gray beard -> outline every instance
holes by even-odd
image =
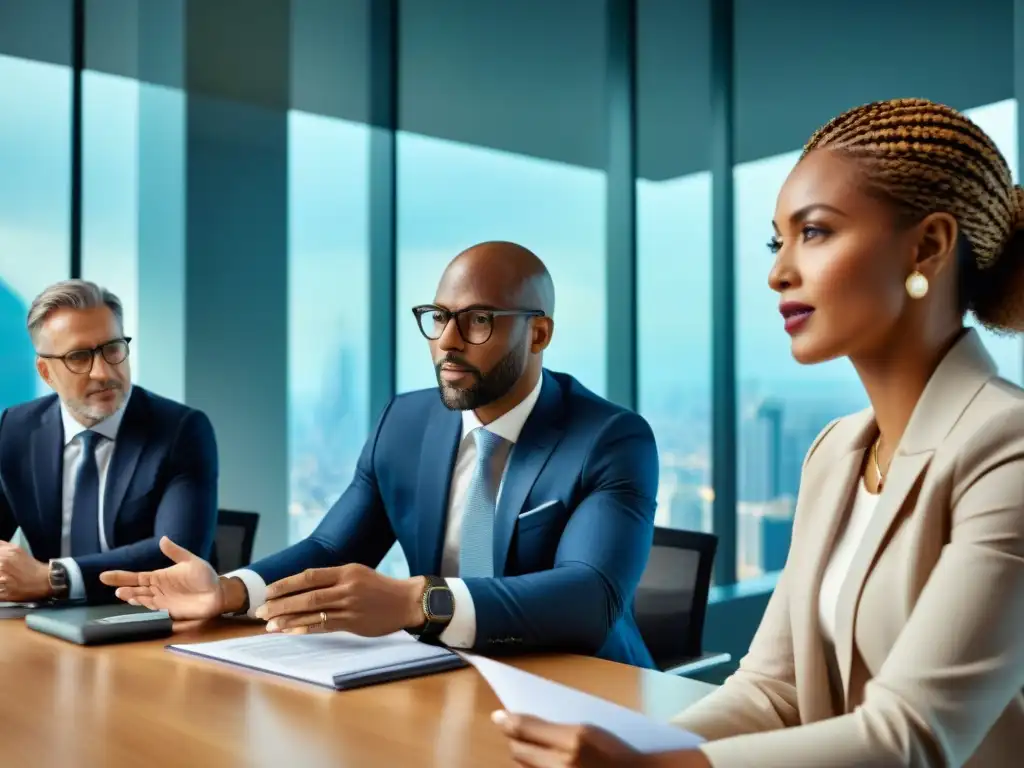
[[[93,406],[82,400],[66,401],[65,405],[70,412],[83,422],[97,423],[109,417],[118,411],[125,404],[126,394],[125,389],[117,386],[118,396],[110,406]]]

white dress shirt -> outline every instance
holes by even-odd
[[[475,466],[477,450],[472,433],[474,429],[486,429],[505,439],[509,444],[503,458],[507,465],[508,457],[539,397],[543,381],[543,375],[528,396],[510,411],[489,424],[483,425],[473,410],[462,411],[462,434],[452,473],[447,512],[447,519],[440,576],[444,577],[454,597],[455,610],[451,621],[438,638],[448,647],[469,648],[475,643],[476,631],[475,608],[468,588],[458,576],[462,524],[466,497]],[[249,616],[254,616],[256,610],[266,602],[266,584],[256,572],[248,569],[242,569],[225,575],[239,578],[246,587],[249,598]],[[502,492],[499,485],[498,498]]]
[[[67,568],[69,583],[69,600],[85,599],[84,584],[80,568],[71,556],[71,534],[76,482],[83,456],[82,440],[75,439],[89,429],[105,438],[97,443],[94,449],[99,478],[98,489],[99,497],[98,516],[100,551],[107,552],[111,548],[106,538],[104,519],[104,500],[107,476],[117,436],[124,412],[131,395],[130,389],[121,407],[112,415],[91,427],[84,426],[74,417],[61,401],[60,406],[64,438],[63,461],[62,494],[61,556],[56,560]]]
[[[855,555],[864,537],[876,507],[879,496],[868,491],[860,478],[854,503],[844,528],[837,538],[821,582],[818,604],[819,621],[826,651],[826,667],[834,690],[841,690],[842,682],[834,645],[835,629],[839,596]]]

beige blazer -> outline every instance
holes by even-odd
[[[1022,768],[1024,759],[1024,391],[1000,379],[976,332],[968,331],[952,348],[930,379],[895,454],[876,510],[839,595],[834,650],[842,686],[830,684],[825,644],[818,621],[818,589],[836,537],[850,509],[864,458],[878,432],[871,410],[837,420],[826,427],[811,446],[804,463],[790,554],[748,653],[723,687],[680,715],[675,722],[709,739],[703,748],[715,768],[845,768],[875,766]]]

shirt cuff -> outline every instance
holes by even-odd
[[[224,574],[223,578],[238,578],[244,585],[248,594],[249,606],[246,615],[251,618],[257,618],[254,612],[266,602],[267,585],[259,574],[249,569],[241,569]]]
[[[454,597],[454,612],[451,621],[438,638],[444,645],[453,648],[468,649],[474,647],[476,636],[476,625],[475,608],[470,591],[463,580],[455,578],[450,578],[445,580]]]
[[[69,590],[67,598],[70,601],[80,601],[84,600],[86,596],[85,592],[84,581],[80,567],[72,557],[62,558],[53,561],[62,564],[67,571]]]

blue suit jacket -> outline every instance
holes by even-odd
[[[496,513],[494,547],[495,578],[465,579],[475,606],[477,631],[475,649],[491,653],[503,650],[576,652],[647,667],[654,665],[632,617],[632,601],[651,549],[658,474],[657,450],[651,430],[643,418],[594,395],[568,375],[546,372],[540,395],[510,455]],[[353,481],[310,537],[251,566],[268,583],[309,569],[355,562],[375,568],[397,538],[404,550],[412,575],[438,574],[441,561],[450,482],[462,428],[461,414],[444,408],[436,388],[396,396],[385,409],[359,457]],[[550,501],[560,502],[519,521],[518,515]]]
[[[214,430],[203,413],[134,386],[121,423],[106,479],[103,515],[108,552],[75,558],[82,572],[88,602],[102,602],[113,598],[113,591],[99,582],[99,573],[114,569],[145,571],[170,565],[157,544],[163,534],[202,557],[208,557],[216,527],[218,462]],[[7,409],[0,417],[0,540],[9,540],[20,525],[35,557],[42,561],[60,557],[64,442],[58,396],[52,395]]]

